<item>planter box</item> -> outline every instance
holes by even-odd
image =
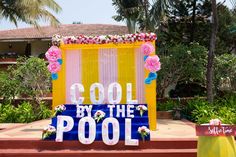
[[[157,119],[171,119],[174,117],[172,115],[172,111],[157,111]]]
[[[0,62],[16,62],[17,59],[15,58],[0,58]]]

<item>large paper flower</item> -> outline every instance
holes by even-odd
[[[61,66],[59,62],[50,62],[48,66],[47,65],[48,70],[52,73],[56,73],[60,71]]]
[[[55,62],[59,59],[61,59],[61,51],[57,46],[53,46],[50,48],[49,49],[46,53],[47,54],[45,54],[47,59],[48,59],[49,62]]]
[[[145,68],[150,71],[154,73],[160,70],[161,68],[161,64],[159,60],[159,57],[156,55],[152,56],[150,56],[146,59]]]
[[[145,56],[147,56],[154,52],[155,50],[154,46],[150,43],[148,42],[141,45],[141,52],[144,53]]]

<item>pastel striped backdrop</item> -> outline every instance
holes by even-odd
[[[143,55],[140,50],[141,43],[123,44],[114,45],[116,44],[92,45],[81,45],[77,44],[65,45],[61,45],[62,53],[62,58],[63,62],[61,70],[58,74],[58,79],[53,82],[53,107],[62,104],[71,104],[70,95],[70,88],[72,84],[77,83],[82,83],[86,91],[82,94],[85,99],[84,104],[90,104],[90,85],[97,82],[103,84],[105,91],[105,102],[103,103],[108,103],[107,98],[107,88],[110,83],[117,82],[121,84],[122,88],[122,99],[121,104],[126,104],[126,83],[132,83],[132,93],[133,99],[137,99],[140,104],[147,103],[152,111],[149,110],[149,114],[152,114],[153,124],[150,124],[152,131],[155,126],[157,121],[153,122],[156,117],[155,107],[156,108],[155,94],[156,84],[154,80],[152,84],[148,86],[144,84],[144,80],[148,73],[144,70],[144,64]]]

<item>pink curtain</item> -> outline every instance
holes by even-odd
[[[114,48],[110,49],[99,49],[99,81],[102,85],[103,84],[105,92],[105,103],[108,103],[107,95],[108,91],[108,87],[110,83],[117,82],[118,78],[118,74],[117,59],[117,49],[113,49]]]
[[[143,103],[147,102],[145,100],[145,89],[144,82],[145,78],[144,63],[145,65],[144,59],[144,55],[141,51],[140,48],[136,48],[135,51],[136,59],[135,57],[136,61],[136,96],[139,103]]]
[[[81,83],[81,50],[70,50],[66,51],[66,103],[68,104],[72,103],[70,99],[70,87],[75,83]]]

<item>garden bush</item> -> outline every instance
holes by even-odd
[[[210,104],[205,100],[197,98],[194,100],[189,101],[183,110],[182,113],[188,119],[199,124],[208,123],[209,123],[210,120],[216,118],[220,119],[224,124],[236,124],[236,97],[235,95],[231,96],[233,95],[229,96],[227,96],[223,98],[220,98],[217,100],[212,104]]]
[[[0,123],[28,123],[33,121],[38,120],[49,118],[51,117],[52,113],[50,109],[43,103],[41,103],[35,110],[34,105],[28,102],[24,102],[22,103],[16,107],[10,104],[0,104]]]
[[[17,60],[17,64],[8,68],[7,72],[1,72],[0,75],[0,97],[2,97],[5,104],[12,103],[16,97],[17,96],[30,97],[34,102],[32,103],[38,106],[41,102],[41,98],[50,92],[51,85],[51,81],[50,74],[47,69],[45,61],[36,57],[26,58],[22,57]]]

